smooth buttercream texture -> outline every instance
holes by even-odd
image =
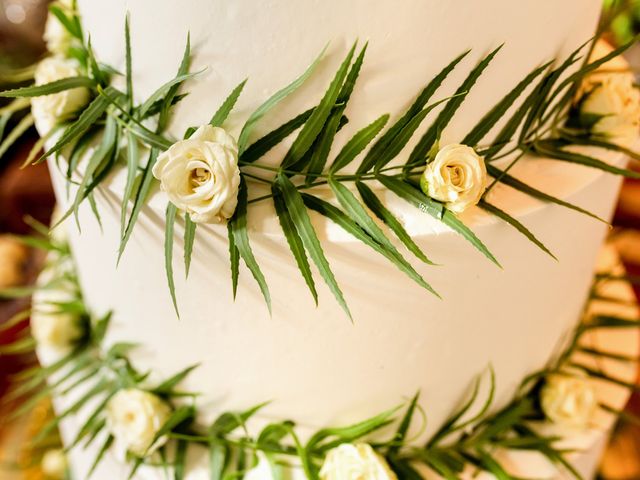
[[[398,119],[421,90],[445,65],[466,50],[473,49],[434,96],[433,101],[450,96],[478,61],[499,45],[505,44],[443,134],[444,143],[459,141],[486,112],[534,68],[555,58],[563,58],[593,36],[601,6],[600,0],[482,0],[395,0],[391,1],[351,0],[190,0],[186,2],[169,0],[111,0],[107,2],[79,0],[80,11],[98,58],[124,71],[124,12],[130,12],[135,96],[143,100],[158,87],[175,76],[189,31],[194,54],[192,72],[207,69],[185,87],[191,94],[177,108],[170,132],[180,139],[187,127],[206,123],[233,88],[247,78],[246,88],[228,122],[232,132],[237,134],[244,121],[260,104],[303,72],[327,45],[326,54],[313,76],[304,86],[258,124],[254,139],[318,103],[353,41],[370,42],[366,58],[355,92],[345,113],[351,122],[337,135],[334,153],[356,132],[386,112]],[[286,151],[286,142],[269,156],[269,161],[278,162]]]

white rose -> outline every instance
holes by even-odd
[[[41,462],[41,468],[42,472],[45,476],[45,478],[53,480],[63,480],[66,475],[68,467],[67,459],[65,453],[59,449],[53,449],[45,452]]]
[[[155,436],[168,419],[171,413],[171,407],[159,397],[151,393],[137,389],[125,389],[120,391],[109,401],[106,411],[108,428],[120,445],[133,454],[141,457],[151,453],[166,442],[166,438],[162,438],[152,445]]]
[[[444,202],[449,210],[459,213],[478,203],[485,190],[487,173],[484,161],[471,147],[459,144],[451,144],[441,148],[432,162],[428,163],[420,181],[421,187],[425,194],[434,199]]]
[[[572,369],[547,376],[540,394],[540,400],[543,411],[548,419],[557,424],[580,428],[585,428],[593,416],[598,404],[594,388],[586,373],[578,369]]]
[[[68,351],[85,333],[82,320],[77,314],[63,311],[59,304],[69,303],[77,300],[77,296],[72,287],[63,283],[59,283],[51,287],[47,287],[34,292],[31,318],[30,323],[32,335],[38,345],[62,353]],[[45,270],[39,281],[46,279],[48,273],[50,278],[56,278],[55,274]]]
[[[87,104],[89,100],[89,90],[83,86],[53,94],[31,98],[32,111],[36,125],[40,133],[46,135],[58,122],[66,119]],[[42,60],[38,65],[35,72],[35,85],[42,85],[66,78],[78,76],[80,74],[78,64],[75,60],[54,56]]]
[[[580,105],[580,115],[601,116],[591,127],[592,133],[610,138],[623,145],[631,145],[637,138],[640,131],[640,90],[634,86],[632,73],[598,73],[595,78],[586,80],[587,86],[582,88],[584,97]]]
[[[372,447],[367,444],[362,443],[358,444],[343,444],[329,451],[320,471],[320,476],[321,480],[394,480],[398,479],[383,457],[374,451]]]
[[[195,223],[218,223],[232,217],[237,205],[237,197],[240,180],[240,172],[238,166],[238,150],[236,142],[226,131],[221,128],[204,125],[197,129],[190,138],[176,142],[165,152],[160,155],[152,173],[161,183],[161,188],[167,195],[170,201],[179,209],[188,213]]]

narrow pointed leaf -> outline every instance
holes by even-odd
[[[432,293],[437,294],[433,289],[415,270],[410,263],[406,261],[393,244],[370,216],[351,191],[342,184],[330,178],[329,184],[341,205],[347,214],[375,241],[380,244],[381,248],[387,251],[391,260],[415,282]]]
[[[184,249],[185,273],[188,278],[191,262],[197,224],[191,220],[190,214],[185,214]]]
[[[371,211],[393,231],[406,247],[410,251],[418,258],[422,261],[428,264],[433,264],[414,241],[397,218],[389,211],[369,187],[364,182],[357,182],[356,185],[361,196],[364,202]]]
[[[233,109],[246,84],[247,80],[246,79],[237,86],[225,100],[210,120],[209,124],[215,127],[220,127],[222,126]]]
[[[480,201],[479,207],[494,215],[512,226],[543,251],[556,260],[558,259],[553,254],[541,241],[537,239],[533,233],[529,230],[519,221],[507,213],[495,206],[485,201]]]
[[[500,182],[535,198],[548,202],[555,203],[564,207],[571,209],[605,223],[609,223],[596,215],[582,208],[550,195],[532,187],[492,165],[487,164],[487,170],[489,174]]]
[[[298,89],[308,78],[314,71],[324,54],[325,48],[304,73],[290,84],[277,92],[253,112],[243,127],[238,140],[239,151],[241,155],[245,150],[250,136],[259,120],[283,100]]]
[[[367,126],[356,133],[345,145],[336,157],[330,168],[330,173],[335,173],[350,164],[369,144],[380,132],[389,120],[389,115],[385,114]]]
[[[445,209],[443,205],[434,201],[425,195],[420,191],[393,177],[380,175],[377,177],[380,182],[399,196],[419,209],[437,219],[459,234],[473,245],[477,249],[490,260],[498,266],[501,265],[480,239],[451,212]]]
[[[315,285],[309,263],[302,240],[299,235],[288,211],[287,205],[284,200],[280,191],[274,185],[272,190],[275,209],[282,229],[290,249],[293,255],[299,269],[310,291],[316,305],[318,304],[318,299]]]
[[[513,104],[527,87],[543,72],[548,68],[551,62],[549,62],[535,69],[529,74],[511,91],[482,118],[476,125],[464,138],[461,143],[473,147],[477,145],[499,120],[503,117],[506,112]]]
[[[443,68],[424,88],[411,106],[403,116],[393,124],[377,142],[373,146],[357,170],[358,173],[363,173],[368,171],[374,166],[379,155],[386,150],[389,144],[416,115],[420,113],[447,77],[455,68],[458,64],[471,50],[464,52]]]
[[[271,298],[268,286],[250,245],[247,226],[247,187],[243,177],[240,186],[238,196],[238,204],[234,215],[230,222],[231,227],[233,234],[235,246],[240,256],[248,267],[259,286],[268,308],[271,314]]]
[[[454,96],[446,105],[428,130],[418,143],[410,155],[407,165],[414,165],[423,163],[429,151],[433,145],[438,135],[438,132],[444,130],[475,84],[486,68],[501,48],[501,46],[494,50],[481,61],[470,73],[456,91]]]
[[[255,142],[244,151],[240,158],[241,162],[246,164],[254,162],[265,155],[270,150],[281,142],[304,124],[312,114],[314,109],[312,108],[300,114],[282,125]]]
[[[166,220],[164,250],[165,256],[165,270],[167,277],[168,285],[174,309],[179,319],[179,312],[176,298],[174,277],[173,272],[173,254],[174,228],[176,217],[177,209],[175,205],[169,202],[167,206],[165,222]]]
[[[324,96],[307,121],[302,128],[282,162],[283,168],[296,164],[309,149],[321,131],[335,104],[348,72],[355,48],[355,44],[349,52],[336,74]]]
[[[285,175],[279,174],[276,179],[276,183],[281,190],[292,220],[301,239],[309,255],[317,267],[326,284],[334,295],[339,304],[351,320],[352,317],[341,290],[337,282],[314,229],[301,195],[292,183]]]
[[[10,90],[0,91],[0,97],[11,98],[21,98],[43,96],[57,93],[75,88],[91,88],[95,86],[95,81],[87,77],[78,76],[76,77],[70,77],[44,84],[27,87],[18,88]]]

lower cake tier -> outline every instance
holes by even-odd
[[[479,373],[495,370],[497,406],[507,401],[525,375],[543,367],[565,338],[579,316],[589,286],[596,256],[608,228],[607,224],[555,204],[543,204],[498,184],[489,199],[531,229],[558,259],[544,253],[512,227],[473,208],[462,217],[501,262],[502,269],[491,263],[459,236],[387,192],[386,204],[401,217],[408,232],[438,266],[423,265],[415,267],[443,297],[439,299],[411,282],[405,275],[361,242],[353,241],[338,227],[318,217],[312,217],[320,239],[353,314],[351,323],[319,280],[319,306],[315,306],[299,274],[283,237],[276,233],[277,217],[266,208],[252,208],[248,226],[254,252],[272,289],[273,311],[271,316],[249,271],[241,268],[237,299],[233,299],[229,268],[227,239],[224,225],[198,229],[189,279],[185,278],[179,253],[174,258],[177,297],[181,318],[176,318],[168,291],[164,267],[164,219],[160,196],[156,195],[144,209],[119,266],[116,262],[119,243],[121,200],[106,184],[95,195],[103,227],[99,226],[87,204],[80,211],[81,232],[70,222],[66,222],[86,300],[97,313],[115,311],[107,343],[132,342],[140,345],[131,356],[138,367],[162,379],[189,365],[199,365],[184,383],[187,390],[199,392],[206,423],[223,411],[240,410],[271,400],[259,415],[263,420],[292,419],[308,430],[354,422],[380,413],[421,391],[420,405],[430,420],[415,442],[428,438],[448,417]],[[549,193],[580,206],[605,219],[610,219],[620,183],[619,178],[582,167],[537,159],[520,161],[511,172]],[[53,174],[60,204],[67,204],[64,184],[54,165]],[[176,252],[180,251],[182,232],[176,227]]]
[[[495,444],[490,448],[492,457],[508,477],[498,476],[470,465],[454,478],[489,480],[497,478],[534,478],[556,480],[579,478],[589,479],[594,477],[616,415],[602,409],[594,411],[586,408],[585,398],[570,381],[555,393],[567,396],[562,415],[572,413],[576,418],[586,412],[586,424],[567,422],[544,420],[534,415],[531,419],[514,421],[514,433],[528,428],[541,438],[554,439],[551,444],[553,452],[562,452],[564,465],[549,458],[538,447],[517,449]],[[582,366],[591,378],[578,376],[582,380],[588,382],[592,405],[604,405],[613,412],[620,411],[627,402],[630,390],[619,384],[635,382],[638,367],[635,361],[620,361],[624,358],[637,358],[640,339],[636,321],[635,328],[620,325],[599,327],[594,329],[584,328],[576,338],[581,348],[561,349],[554,354],[562,356],[572,352],[562,363]],[[609,247],[601,252],[598,262],[598,279],[590,296],[584,327],[593,323],[596,318],[638,318],[638,311],[633,292],[626,282],[623,270],[613,249]],[[70,459],[74,478],[87,478],[91,469],[93,479],[132,478],[139,480],[160,480],[169,476],[172,467],[166,469],[158,466],[159,458],[141,466],[134,476],[130,476],[132,466],[116,443],[104,456],[99,456],[101,440],[89,446],[71,448]],[[63,414],[92,388],[87,386],[53,399],[57,413],[65,416],[60,425],[63,439],[67,446],[72,445],[87,418],[100,403],[97,398],[71,416]],[[213,457],[210,451],[196,441],[187,450],[183,476],[175,473],[175,477],[190,480],[203,480],[212,478]],[[249,468],[244,477],[250,480],[267,480],[275,478],[264,451],[260,451],[255,460],[257,466]],[[296,455],[281,459],[289,468],[284,470],[288,478],[303,480],[306,474]],[[505,419],[498,410],[481,416],[480,428],[502,430]],[[546,396],[535,388],[523,397],[513,397],[511,405],[518,409],[525,405],[528,398],[541,398],[544,406]],[[440,480],[444,477],[417,462],[413,465],[424,480]],[[257,435],[261,423],[249,419],[247,435]],[[39,347],[39,356],[46,365],[50,362],[52,352]],[[616,381],[597,380],[594,371]],[[589,354],[588,351],[607,352],[606,356]],[[469,427],[467,441],[478,427]],[[386,474],[370,478],[396,479]],[[101,460],[96,470],[92,466],[98,456]],[[470,417],[468,412],[460,418],[465,421]],[[550,415],[549,407],[543,407],[545,414]],[[174,454],[173,448],[168,449],[170,459]],[[463,443],[453,438],[453,445]],[[338,475],[320,478],[343,478]]]

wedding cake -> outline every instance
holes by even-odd
[[[607,231],[622,177],[637,134],[640,105],[625,64],[601,44],[594,49],[592,68],[585,67],[600,14],[601,0],[483,0],[374,0],[109,1],[81,0],[54,6],[46,32],[52,55],[36,72],[36,90],[31,91],[34,121],[43,137],[58,201],[66,219],[59,227],[68,235],[84,303],[95,319],[113,312],[101,348],[127,345],[126,362],[147,375],[129,375],[114,389],[91,393],[91,385],[55,399],[57,414],[73,410],[61,423],[64,440],[70,446],[93,411],[106,418],[91,447],[71,450],[74,478],[84,478],[102,448],[101,461],[92,479],[126,478],[134,463],[134,478],[165,478],[161,464],[172,465],[176,479],[219,478],[213,472],[264,478],[277,475],[278,454],[301,456],[290,467],[296,474],[327,479],[412,478],[416,474],[458,478],[460,461],[503,478],[488,446],[459,456],[439,453],[437,439],[481,378],[474,402],[457,421],[479,416],[452,436],[467,435],[486,414],[503,411],[529,374],[545,369],[568,346],[589,294],[597,255]],[[216,422],[226,412],[242,412],[268,401],[246,422],[247,438],[266,431],[272,447],[215,450]],[[323,429],[355,424],[407,403],[416,418],[396,435],[398,443],[376,448],[396,431],[382,419],[362,443],[360,435]],[[59,360],[59,346],[40,342],[38,348],[45,365]],[[196,366],[168,388],[152,389],[181,370]],[[291,427],[285,420],[296,422],[293,447],[278,446]],[[540,479],[536,463],[527,458],[518,470]],[[405,457],[397,452],[427,444],[429,454]],[[556,374],[582,386],[586,377],[568,370]],[[584,391],[568,417],[592,400]],[[516,427],[504,438],[528,434]],[[80,335],[65,338],[67,351]],[[543,397],[541,411],[554,420]],[[551,448],[542,441],[533,450]]]

